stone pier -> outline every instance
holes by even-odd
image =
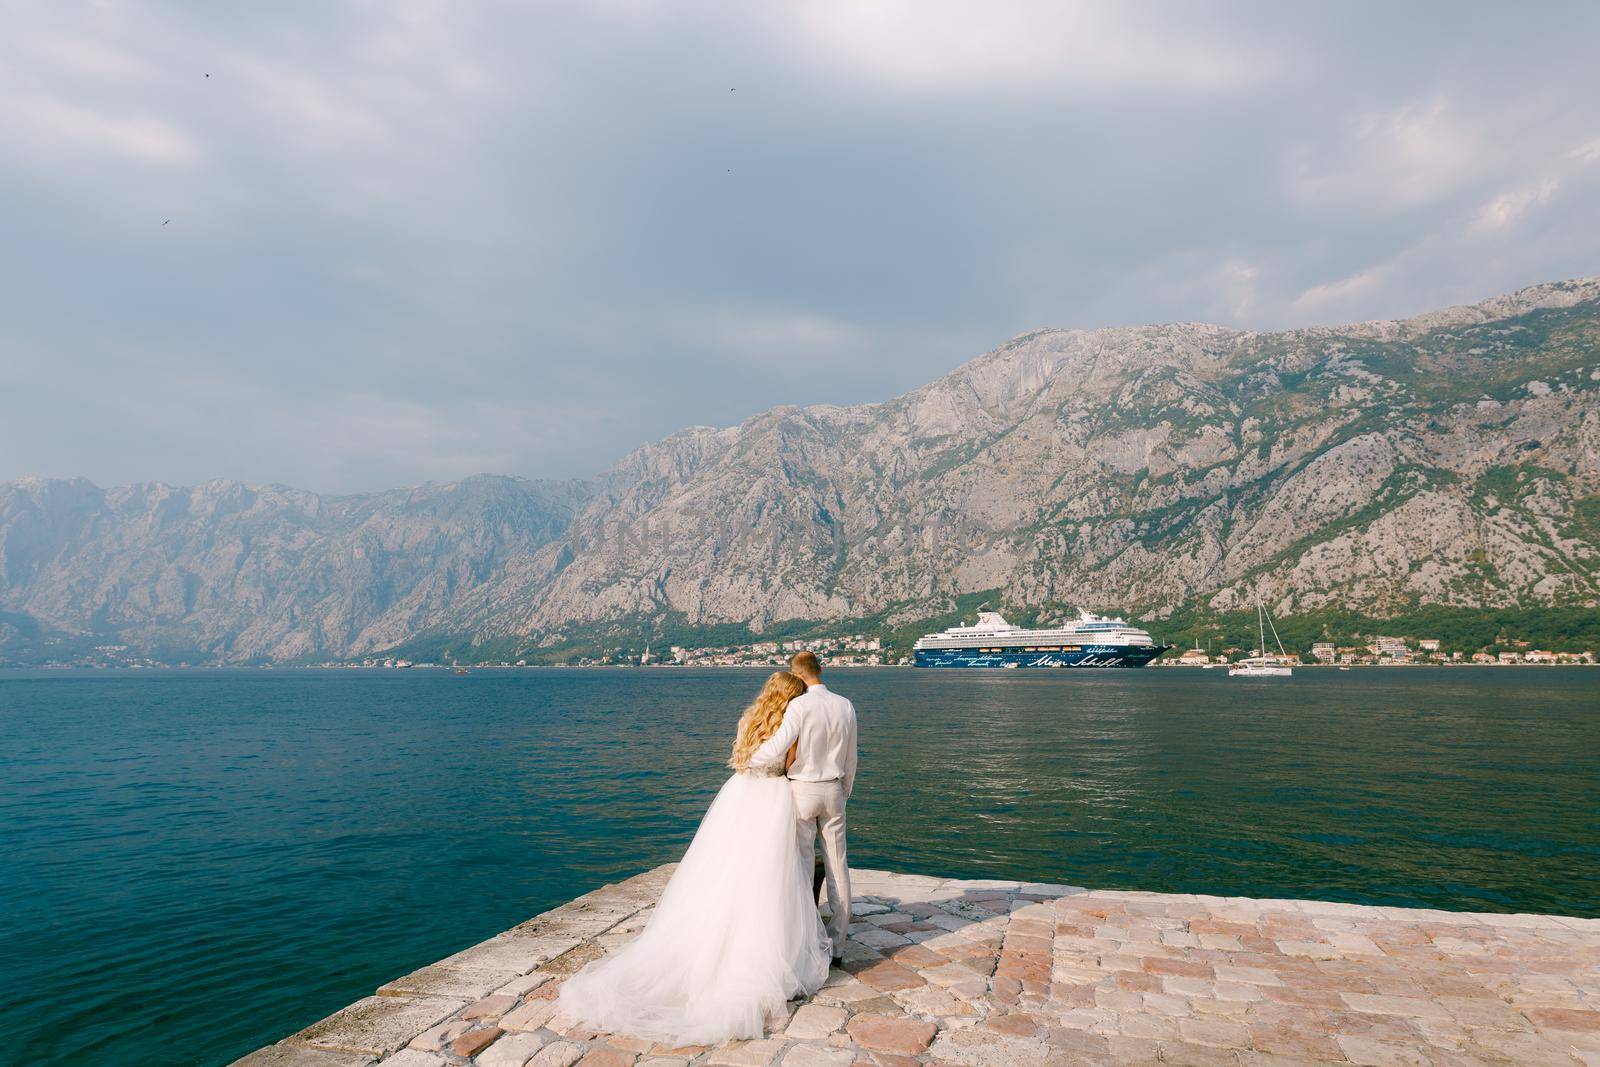
[[[766,1037],[714,1047],[667,1048],[628,1036],[579,1029],[556,1008],[556,994],[567,975],[629,941],[646,923],[672,867],[664,867],[586,895],[474,947],[391,982],[369,997],[237,1062],[246,1067],[432,1067],[470,1063],[486,1067],[728,1066],[901,1067],[916,1064],[1023,1067],[1051,1064],[1433,1064],[1600,1065],[1600,919],[1516,914],[1474,914],[1304,901],[1086,890],[1062,885],[944,879],[855,870],[855,919],[844,964],[819,993],[770,1020]]]

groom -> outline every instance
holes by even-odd
[[[791,700],[778,731],[761,746],[751,759],[752,764],[777,761],[795,744],[796,757],[788,772],[798,814],[797,843],[802,855],[802,869],[811,869],[815,837],[821,835],[831,918],[828,925],[834,965],[840,964],[851,916],[851,891],[846,854],[846,804],[852,790],[857,760],[857,718],[851,702],[822,685],[820,664],[815,654],[804,650],[791,658],[791,671],[807,684],[807,691]]]

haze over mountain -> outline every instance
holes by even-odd
[[[1261,597],[1279,614],[1337,606],[1380,615],[1418,605],[1600,604],[1600,278],[1543,285],[1405,320],[1264,333],[1191,323],[1096,330],[1044,329],[1017,337],[925,387],[880,404],[775,408],[730,429],[692,428],[640,449],[593,481],[553,483],[485,475],[446,485],[341,497],[220,481],[184,490],[154,483],[105,491],[81,480],[25,479],[0,486],[0,660],[47,658],[51,640],[115,644],[170,659],[237,661],[361,656],[431,634],[480,640],[514,634],[545,645],[585,626],[641,631],[666,621],[700,624],[927,617],[970,591],[1052,613],[1077,605],[1158,620],[1188,602],[1227,610]]]
[[[1600,273],[1599,4],[1542,4],[982,3],[960,0],[753,4],[684,0],[667,3],[68,3],[16,3],[0,40],[0,199],[8,207],[0,257],[0,482],[31,474],[194,486],[219,475],[345,495],[488,472],[585,479],[682,426],[739,422],[776,404],[878,402],[919,387],[1026,326],[1208,321],[1261,330],[1412,314],[1545,280]]]

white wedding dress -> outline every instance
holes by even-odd
[[[592,962],[562,985],[559,1005],[571,1018],[596,1031],[624,1034],[674,1045],[715,1045],[727,1039],[761,1038],[766,1017],[794,997],[816,993],[828,976],[831,946],[813,898],[811,865],[797,847],[795,807],[789,783],[777,770],[753,770],[732,775],[717,794],[645,930],[632,942],[607,957]]]

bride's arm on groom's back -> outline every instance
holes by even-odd
[[[752,755],[750,760],[751,766],[764,766],[777,763],[785,758],[790,745],[794,743],[798,736],[800,716],[795,709],[791,708],[776,732],[761,745]]]

